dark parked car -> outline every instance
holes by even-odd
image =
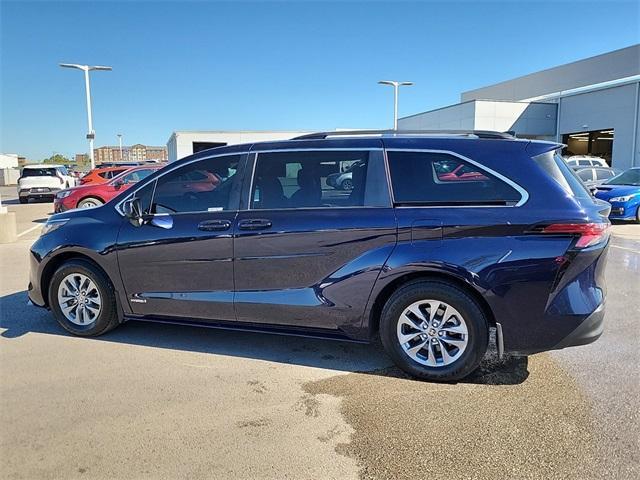
[[[58,322],[69,332],[83,336],[102,335],[125,321],[142,320],[331,338],[367,342],[379,336],[389,355],[402,369],[421,379],[449,381],[463,378],[478,366],[488,346],[490,329],[495,329],[498,351],[526,354],[594,342],[602,333],[605,301],[604,268],[609,235],[609,204],[593,198],[558,154],[561,144],[517,139],[505,134],[485,132],[421,134],[397,132],[342,132],[306,136],[286,141],[222,147],[200,152],[162,168],[101,207],[52,215],[32,248],[29,296],[33,303],[51,309]],[[352,171],[353,189],[340,191],[326,185],[326,172],[336,171],[345,162],[358,163]],[[190,173],[208,172],[220,180],[212,189],[191,189]],[[449,181],[441,177],[462,165],[468,174],[464,181]]]

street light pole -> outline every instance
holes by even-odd
[[[91,96],[90,91],[89,68],[83,69],[84,73],[85,82],[86,100],[87,107],[88,129],[89,148],[90,154],[91,167],[92,171],[95,167],[94,148],[94,141],[95,133],[93,129],[92,120]]]
[[[117,134],[119,141],[120,160],[120,161],[124,161],[123,156],[122,137],[122,134]]]
[[[109,66],[94,66],[74,64],[61,63],[60,66],[66,68],[74,68],[84,71],[86,97],[87,109],[88,129],[87,138],[89,141],[89,150],[91,165],[91,169],[95,169],[94,146],[95,131],[93,130],[91,100],[90,88],[89,71],[96,70],[104,70],[109,71],[113,68]]]
[[[377,83],[385,85],[390,85],[394,87],[394,120],[393,125],[394,125],[393,129],[397,131],[398,111],[398,102],[399,86],[409,86],[413,85],[413,82],[405,82],[382,80]]]

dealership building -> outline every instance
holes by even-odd
[[[605,158],[612,167],[623,169],[640,165],[640,44],[462,93],[460,103],[402,118],[398,122],[398,129],[425,130],[438,130],[445,129],[513,131],[519,137],[557,141],[567,145],[564,154],[594,155]]]
[[[312,132],[306,131],[177,131],[172,133],[167,143],[168,161],[171,162],[200,151],[217,147],[238,144],[289,139]]]

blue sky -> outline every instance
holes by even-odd
[[[595,2],[334,2],[111,2],[14,2],[1,0],[0,152],[22,154],[35,161],[57,152],[67,155],[87,151],[83,77],[81,72],[57,67],[59,62],[113,65],[113,71],[92,74],[93,111],[97,145],[117,144],[116,133],[123,133],[125,143],[165,144],[173,130],[266,130],[389,127],[392,119],[392,89],[375,84],[380,79],[412,80],[416,84],[401,91],[400,116],[458,102],[460,92],[640,42],[640,2],[603,1]]]

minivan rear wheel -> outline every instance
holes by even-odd
[[[435,381],[455,381],[463,378],[476,369],[482,360],[488,347],[489,337],[488,321],[482,309],[473,298],[460,288],[451,284],[439,281],[420,281],[403,286],[394,292],[384,306],[380,321],[380,335],[383,346],[398,367],[411,375],[424,380]]]
[[[52,278],[49,288],[49,305],[58,323],[69,332],[81,336],[95,336],[103,334],[116,327],[119,323],[116,304],[115,290],[111,282],[103,272],[89,261],[78,259],[74,259],[65,263],[57,269]]]

